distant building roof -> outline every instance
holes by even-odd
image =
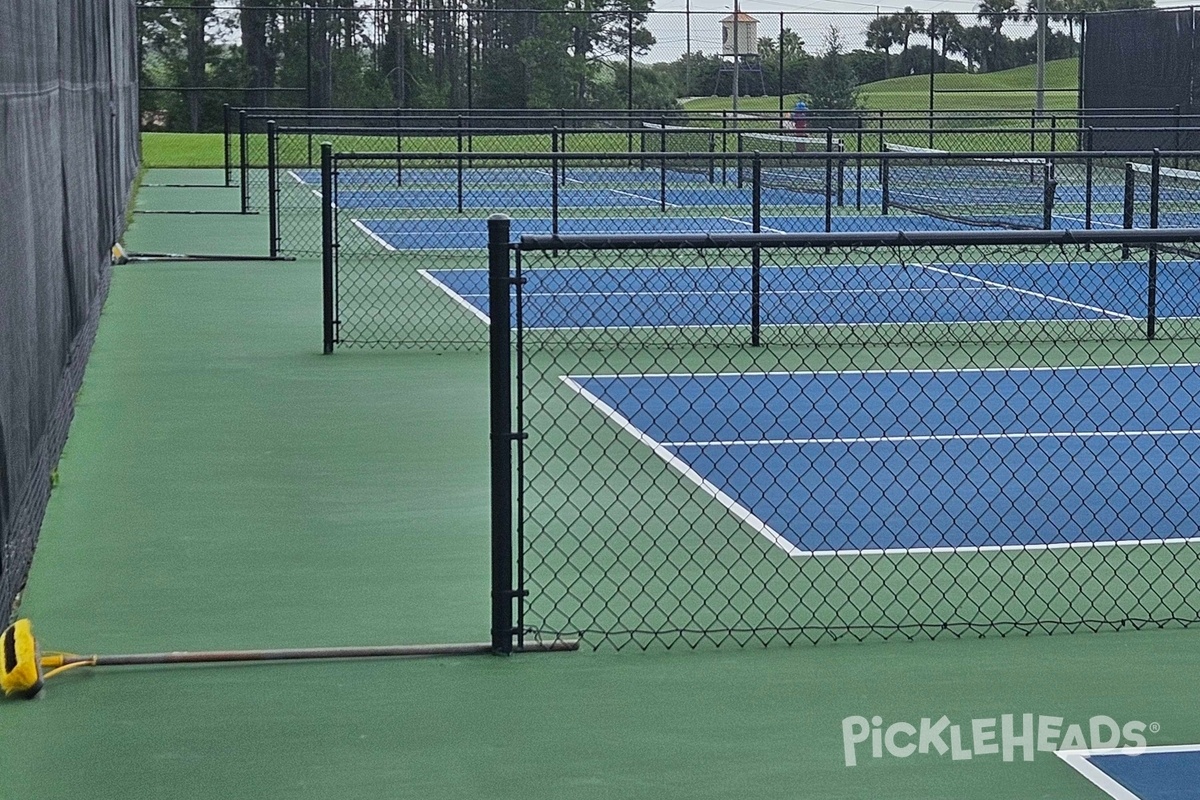
[[[720,21],[723,23],[731,23],[735,22],[742,23],[758,23],[757,19],[744,12],[740,12],[736,15],[732,14]]]

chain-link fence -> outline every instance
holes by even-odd
[[[552,152],[539,154],[455,153],[334,154],[330,145],[328,170],[296,168],[276,171],[281,175],[272,227],[280,253],[328,257],[331,307],[325,347],[481,348],[486,340],[486,320],[447,283],[461,270],[476,268],[486,244],[478,221],[495,211],[510,214],[514,231],[527,234],[848,233],[966,231],[982,228],[1040,229],[1077,231],[1156,227],[1193,227],[1200,221],[1182,177],[1187,171],[1163,166],[1164,159],[1188,160],[1198,153],[1155,153],[967,154],[904,148],[879,154],[844,151],[836,138],[790,139],[790,152],[721,152],[710,146],[699,152],[654,151],[599,153]],[[1174,186],[1128,185],[1129,175],[1143,172],[1176,182]],[[1161,195],[1162,220],[1140,211]],[[674,131],[655,129],[648,137],[661,145]],[[327,194],[327,217],[320,217],[323,194]],[[693,132],[685,135],[687,146],[696,146]]]
[[[1164,248],[1195,245],[1196,231],[962,231],[840,235],[523,236],[509,249],[509,220],[495,220],[490,274],[479,265],[432,274],[443,291],[492,325],[494,501],[503,512],[515,497],[514,519],[495,518],[498,541],[511,535],[516,552],[514,584],[492,588],[512,614],[498,617],[521,641],[578,635],[595,646],[686,646],[1126,629],[1194,624],[1200,611],[1197,458],[1200,454],[1197,277],[1192,261],[1164,255]]]

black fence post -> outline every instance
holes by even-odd
[[[513,480],[512,457],[513,429],[510,298],[512,285],[509,244],[511,220],[505,215],[492,215],[488,220],[489,306],[490,436],[491,552],[491,649],[498,654],[510,654],[513,649]]]
[[[855,206],[856,210],[862,210],[862,200],[863,180],[862,182],[863,162],[862,156],[863,148],[863,137],[862,122],[860,118],[859,124],[859,128],[856,134],[856,197]]]
[[[403,120],[398,108],[395,118],[396,135],[395,137],[396,151],[398,155],[396,163],[396,183],[397,187],[402,186],[403,173],[402,166],[402,161],[399,156],[403,151],[403,139],[402,130]]]
[[[456,173],[457,195],[457,211],[463,214],[464,204],[464,177],[463,170],[464,166],[463,149],[464,140],[463,123],[463,117],[459,114],[457,122],[457,142]]]
[[[223,149],[224,171],[224,183],[227,187],[232,185],[232,168],[231,137],[231,104],[225,103],[222,108],[223,124]]]
[[[559,139],[556,128],[552,134],[551,171],[551,213],[552,233],[556,236],[559,232],[559,213],[560,209],[559,172],[562,167],[561,160],[558,153],[558,145]]]
[[[664,115],[659,122],[661,122],[660,135],[660,158],[659,160],[660,172],[659,202],[661,211],[665,212],[667,208],[666,195],[666,153],[668,152],[667,141],[667,119]]]
[[[1056,190],[1056,181],[1054,177],[1054,170],[1050,163],[1046,163],[1043,168],[1043,229],[1047,230],[1051,230],[1053,226],[1053,212]]]
[[[1125,169],[1125,176],[1123,206],[1123,229],[1132,230],[1134,225],[1136,195],[1135,190],[1135,172],[1133,162],[1127,162]],[[1131,254],[1131,249],[1127,243],[1122,248],[1122,259],[1128,259]]]
[[[1093,225],[1094,193],[1094,160],[1090,155],[1092,151],[1093,129],[1089,126],[1086,130],[1084,137],[1085,151],[1089,154],[1085,161],[1085,230],[1091,230]]]
[[[241,213],[248,214],[250,205],[248,180],[249,172],[247,157],[248,142],[246,113],[243,109],[239,114],[239,169]]]
[[[334,162],[331,142],[325,142],[321,146],[322,244],[323,331],[323,354],[331,354],[334,348],[336,323],[335,316],[335,246],[336,232],[334,228]]]
[[[756,244],[751,251],[751,345],[756,347],[761,345],[761,248]],[[754,233],[761,233],[761,210],[762,206],[761,189],[761,162],[759,154],[755,152],[752,163],[752,229]]]
[[[278,148],[278,135],[277,124],[275,120],[269,120],[266,125],[267,145],[268,199],[269,235],[269,258],[274,259],[279,256],[280,233],[279,218]]]
[[[833,138],[832,129],[826,129],[825,188],[825,225],[824,229],[826,233],[831,232],[833,197],[835,189],[833,178]],[[838,205],[841,205],[840,186],[839,191]]]

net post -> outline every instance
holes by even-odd
[[[247,160],[248,154],[247,113],[242,109],[239,113],[239,157],[240,203],[240,210],[242,214],[249,214],[249,188],[248,183],[249,169]]]
[[[321,144],[322,252],[323,330],[323,353],[327,355],[333,353],[335,342],[335,272],[334,187],[335,176],[333,162],[332,143],[326,142]]]
[[[1156,325],[1158,247],[1152,242],[1148,248],[1147,324],[1147,340],[1151,341],[1155,339]],[[1161,156],[1159,148],[1155,148],[1152,153],[1151,166],[1150,211],[1149,227],[1156,230],[1159,226],[1160,194],[1161,184]]]
[[[1126,162],[1123,204],[1123,229],[1132,230],[1134,226],[1135,190],[1135,173],[1133,162]],[[1131,254],[1131,248],[1125,243],[1122,247],[1122,260],[1128,259]]]
[[[512,284],[509,245],[511,222],[506,215],[492,215],[487,220],[489,285],[490,465],[491,543],[491,647],[496,654],[510,654],[513,648],[513,513],[513,446],[512,371],[510,301]]]
[[[267,131],[268,212],[269,224],[269,258],[274,259],[278,258],[280,233],[279,228],[279,188],[277,171],[278,165],[278,132],[276,120],[268,120],[266,127]]]
[[[756,347],[761,345],[761,249],[757,244],[751,248],[751,345]],[[752,163],[752,232],[761,234],[761,185],[761,161],[759,153],[754,153]]]
[[[1057,117],[1051,114],[1050,121],[1050,152],[1053,153],[1057,151]]]
[[[227,187],[232,185],[231,132],[231,107],[229,103],[224,103],[222,107],[223,129],[223,150],[224,172],[224,183]]]
[[[1090,125],[1085,132],[1085,150],[1088,154],[1085,161],[1085,230],[1091,230],[1093,221],[1094,193],[1094,159],[1092,155],[1093,129]]]
[[[1036,134],[1037,112],[1034,108],[1030,113],[1030,153],[1037,152],[1036,143]]]

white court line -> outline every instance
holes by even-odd
[[[429,271],[424,269],[418,269],[418,274],[451,297],[452,300],[467,310],[484,323],[490,325],[490,317],[477,307],[466,300],[464,296],[460,295],[443,283],[431,275]],[[481,297],[485,297],[488,295],[477,295]]]
[[[747,290],[709,291],[599,291],[581,292],[548,290],[544,291],[536,291],[524,290],[524,297],[588,297],[592,296],[607,297],[689,297],[693,296],[710,297],[751,296],[752,292]],[[796,290],[769,290],[760,292],[760,296],[832,295],[847,294],[864,294],[869,295],[889,293],[909,293],[990,292],[995,290],[987,287],[936,287],[925,289],[895,288],[861,289]],[[487,297],[485,293],[467,293],[465,297]]]
[[[1096,306],[1079,303],[1062,298],[1037,292],[960,273],[939,267],[913,262],[915,266],[931,271],[955,277],[964,280],[975,281],[994,288],[1013,292],[1089,311],[1111,317],[1124,320],[1133,320],[1134,317],[1118,312],[1112,311]]]
[[[597,375],[577,376],[559,376],[566,385],[586,399],[617,426],[651,449],[654,454],[725,507],[737,520],[770,541],[791,557],[820,557],[945,554],[999,552],[1020,552],[1156,545],[1184,544],[1200,541],[1200,537],[1159,538],[1128,540],[1111,540],[1034,544],[915,547],[875,548],[806,551],[799,548],[762,519],[702,475],[667,448],[679,446],[659,442],[635,426],[615,409],[584,388],[579,381],[602,377],[621,378],[640,378],[648,375],[602,376]],[[973,371],[990,371],[985,368]]]
[[[303,186],[306,187],[313,186],[305,180],[294,170],[288,170],[287,173],[289,175],[295,180]],[[320,192],[317,192],[319,197]]]
[[[1146,370],[1183,368],[1200,369],[1200,362],[1187,362],[1183,363],[1157,364],[1099,365],[1072,365],[1025,367],[1021,366],[1001,367],[959,367],[906,369],[899,367],[892,369],[792,371],[779,371],[712,373],[674,373],[596,374],[585,376],[591,378],[682,378],[689,379],[697,377],[712,378],[735,378],[769,376],[774,377],[831,375],[836,376],[853,375],[909,375],[951,373],[955,374],[974,373],[992,373],[1076,371],[1096,371],[1142,369]]]
[[[719,219],[733,222],[737,224],[752,228],[754,222],[738,218],[726,216],[721,216]],[[788,232],[765,225],[760,223],[761,232],[777,233],[778,234],[785,234]]]
[[[559,376],[561,380],[571,389],[583,397],[620,428],[648,447],[663,461],[721,504],[739,521],[766,538],[790,556],[813,555],[801,550],[714,484],[707,480],[683,461],[665,449],[662,445],[640,430],[613,408],[585,389],[570,376]]]
[[[1034,432],[975,433],[856,437],[793,438],[774,439],[665,442],[663,446],[680,448],[689,447],[719,447],[767,445],[806,445],[906,443],[989,440],[1123,438],[1199,435],[1200,429],[1159,430]]]
[[[1089,760],[1092,756],[1122,755],[1131,758],[1135,758],[1142,754],[1179,753],[1200,751],[1200,745],[1196,744],[1183,745],[1153,746],[1134,750],[1117,748],[1113,749],[1073,750],[1055,751],[1058,757],[1115,800],[1142,800],[1142,798],[1111,777]]]
[[[389,251],[396,252],[397,248],[392,245],[371,230],[359,219],[355,218],[351,218],[352,224],[357,227],[367,235],[371,239]]]

